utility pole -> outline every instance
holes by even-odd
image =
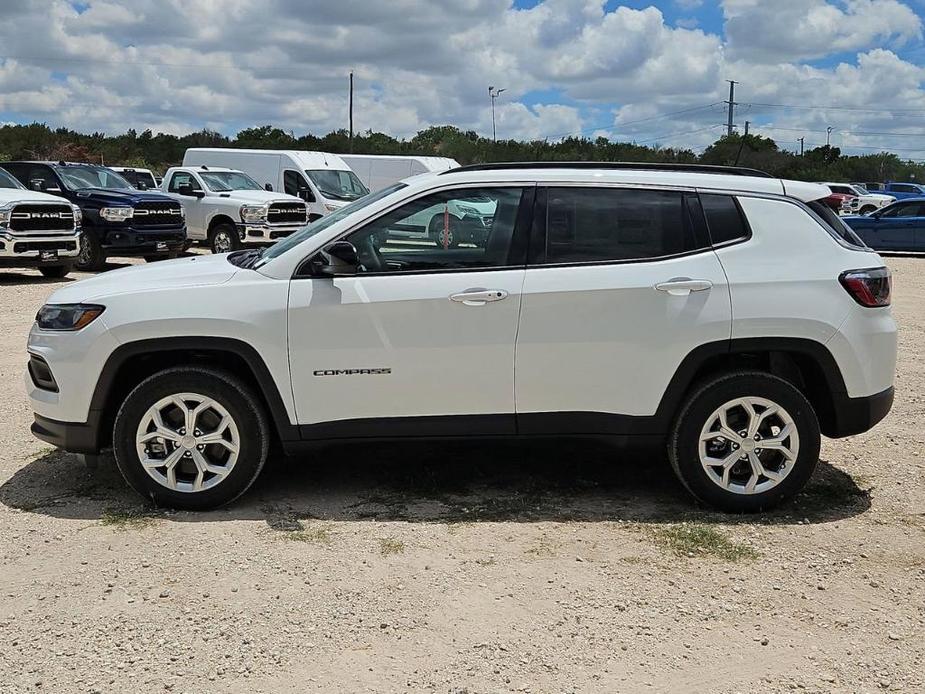
[[[496,90],[494,86],[489,86],[488,89],[491,102],[492,122],[493,138],[493,142],[497,142],[495,118],[495,101],[502,92],[506,91],[505,87]]]
[[[726,81],[730,84],[729,97],[727,102],[728,106],[727,137],[731,137],[733,133],[734,123],[734,109],[737,104],[735,101],[735,85],[739,83],[731,79]]]
[[[749,133],[750,121],[745,121],[744,133],[740,141],[740,144],[735,161],[734,166],[737,166]]]
[[[800,148],[800,156],[803,157],[804,155],[805,136],[799,138]]]
[[[830,145],[831,135],[834,129],[832,126],[828,126],[830,127],[827,127],[827,131],[826,148],[830,147]]]
[[[353,116],[354,88],[354,74],[351,70],[349,77],[349,152],[353,154],[354,123]]]

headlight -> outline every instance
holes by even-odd
[[[100,215],[104,220],[112,222],[121,222],[132,218],[134,214],[134,209],[130,207],[105,207],[100,209]]]
[[[73,214],[74,214],[75,225],[77,226],[81,225],[82,221],[82,212],[80,208],[76,205],[72,205]]]
[[[243,205],[240,209],[240,217],[243,222],[256,222],[265,221],[268,213],[268,205]]]
[[[92,322],[101,315],[105,307],[99,305],[79,304],[45,304],[36,315],[36,322],[40,329],[58,331],[74,331],[79,330]]]
[[[181,205],[179,212],[181,217],[181,219],[185,219],[186,215],[185,214],[185,208]]]
[[[0,206],[0,226],[7,226],[10,220],[12,211],[12,205],[6,206]]]

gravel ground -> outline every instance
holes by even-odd
[[[901,325],[897,404],[888,419],[869,434],[823,445],[822,462],[806,492],[793,504],[765,517],[732,518],[697,509],[674,481],[663,457],[644,452],[619,455],[597,444],[383,445],[328,448],[309,461],[273,461],[253,490],[232,508],[204,514],[168,513],[149,508],[125,488],[109,460],[95,473],[30,437],[31,414],[22,389],[25,337],[35,312],[55,285],[33,272],[0,274],[0,570],[0,692],[292,692],[319,691],[585,692],[590,691],[830,692],[923,691],[925,531],[923,356],[925,352],[925,259],[893,258],[896,314]]]

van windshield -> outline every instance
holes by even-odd
[[[347,171],[325,169],[321,170],[306,170],[305,172],[324,197],[339,200],[355,200],[368,194],[368,190],[352,171]]]
[[[334,212],[311,223],[263,251],[260,264],[277,257],[350,215],[406,187],[405,183],[397,183],[371,195],[367,195],[356,201],[341,208]]]

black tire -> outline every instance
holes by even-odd
[[[150,376],[132,390],[121,405],[114,424],[113,447],[116,463],[126,482],[140,494],[158,505],[187,510],[206,510],[230,503],[241,495],[252,485],[266,462],[270,440],[270,431],[266,414],[258,398],[249,385],[226,371],[204,367],[182,366],[168,369]],[[174,490],[154,479],[142,466],[135,444],[138,427],[149,408],[161,399],[180,393],[194,393],[213,399],[223,407],[232,418],[239,434],[238,458],[225,478],[210,488],[196,492]]]
[[[72,264],[65,264],[63,265],[41,266],[38,268],[40,272],[44,277],[49,278],[60,279],[65,277],[72,271]]]
[[[815,411],[805,396],[791,382],[763,372],[742,371],[725,374],[711,379],[699,385],[685,402],[675,422],[668,446],[669,459],[676,474],[687,489],[702,502],[726,512],[739,513],[751,513],[771,509],[798,493],[811,477],[818,461],[820,446],[820,430]],[[799,439],[799,449],[790,471],[777,485],[760,493],[744,494],[730,491],[713,481],[700,461],[699,441],[701,432],[711,415],[725,404],[742,397],[754,397],[766,399],[783,408],[794,422]],[[725,452],[710,457],[724,457],[732,451],[732,442],[726,442]],[[762,462],[768,465],[768,461],[762,458]]]
[[[212,253],[224,253],[239,250],[242,246],[240,237],[236,229],[233,225],[225,223],[220,223],[213,227],[209,233],[209,243]]]
[[[79,253],[77,258],[76,265],[78,269],[86,271],[100,271],[105,269],[106,261],[106,255],[102,248],[99,240],[95,234],[84,232],[81,236]]]
[[[877,209],[876,207],[872,205],[862,207],[859,211],[861,215],[867,215],[873,212]]]
[[[440,248],[444,248],[444,214],[438,214],[433,216],[428,226],[428,234],[431,240]],[[452,215],[449,216],[448,237],[446,240],[446,249],[452,249],[458,248],[460,240],[460,224],[458,219]]]

